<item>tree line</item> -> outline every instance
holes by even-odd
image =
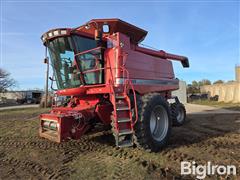
[[[206,79],[204,79],[200,81],[192,81],[192,83],[187,85],[187,93],[190,94],[200,93],[200,87],[206,85],[218,84],[222,84],[225,82],[222,80],[218,80],[213,82],[213,84],[210,80]],[[231,82],[233,81],[229,81],[227,82]]]

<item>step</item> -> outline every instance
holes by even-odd
[[[120,106],[127,106],[127,102],[123,100],[119,99],[116,103],[117,107]]]
[[[129,118],[118,118],[118,123],[120,123],[131,122],[131,119]]]
[[[114,97],[117,99],[125,99],[125,96],[117,95]]]
[[[119,111],[130,110],[128,106],[124,106],[120,107],[117,107],[116,110]]]
[[[131,140],[127,140],[119,142],[118,147],[128,147],[133,146],[133,144]]]
[[[118,134],[120,136],[124,135],[133,134],[133,131],[129,129],[123,129],[125,130],[120,130]]]

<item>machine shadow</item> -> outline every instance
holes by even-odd
[[[100,124],[98,125],[92,130],[87,134],[85,135],[89,136],[93,136],[91,137],[91,141],[93,141],[100,144],[105,145],[103,144],[108,145],[114,147],[115,145],[115,140],[111,130],[111,126],[104,126]]]
[[[236,133],[240,133],[240,123],[237,121],[240,121],[240,114],[216,114],[207,112],[204,114],[188,114],[186,122],[182,127],[172,127],[172,131],[171,135],[170,140],[166,148],[167,149],[171,149],[194,144],[203,142],[212,138],[224,136],[227,134]],[[115,145],[115,141],[114,137],[111,132],[111,130],[106,130],[102,133],[100,128],[100,130],[96,129],[96,132],[92,132],[92,134],[97,133],[101,133],[98,135],[96,135],[90,139],[97,143],[114,147]]]
[[[172,130],[172,134],[167,148],[177,148],[177,147],[189,145],[203,142],[212,138],[225,136],[227,134],[235,133],[239,133],[240,129],[240,123],[238,122],[240,119],[240,114],[229,114],[218,114],[206,112],[205,114],[204,112],[200,114],[191,114],[187,115],[187,119],[185,124],[183,126],[179,127],[173,127]]]

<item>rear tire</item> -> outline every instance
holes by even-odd
[[[171,104],[171,112],[172,116],[173,126],[181,126],[185,123],[186,119],[186,111],[185,107],[182,103],[178,103],[174,102],[176,103]]]
[[[138,108],[138,118],[137,122],[134,127],[135,133],[134,137],[136,145],[143,148],[151,151],[156,152],[163,148],[167,143],[170,136],[172,124],[169,105],[165,99],[157,93],[153,93],[145,95],[141,98],[141,101],[137,100]]]

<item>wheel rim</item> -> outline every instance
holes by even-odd
[[[151,114],[150,121],[150,130],[153,138],[157,141],[161,141],[166,137],[168,130],[169,123],[168,119],[168,115],[166,110],[163,106],[159,105],[153,109],[153,110]]]
[[[182,121],[183,123],[184,117],[184,112],[183,108],[179,108],[177,114],[177,121],[181,123]]]

